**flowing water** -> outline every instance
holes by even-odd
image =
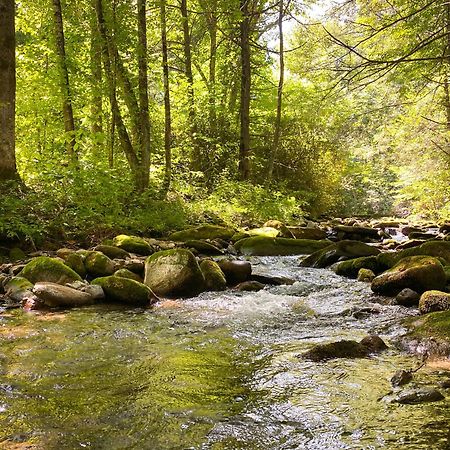
[[[165,304],[150,310],[105,306],[88,307],[51,313],[27,313],[20,310],[3,311],[0,316],[0,448],[81,449],[171,449],[225,450],[250,449],[448,449],[450,409],[447,401],[413,406],[393,404],[379,399],[391,390],[389,379],[398,368],[413,368],[418,362],[392,348],[376,356],[357,360],[333,360],[320,363],[304,360],[300,355],[317,343],[343,339],[360,339],[368,333],[378,333],[390,344],[402,330],[397,324],[399,317],[413,313],[399,306],[387,306],[371,293],[367,284],[341,278],[326,270],[299,268],[296,258],[289,257],[253,258],[254,272],[295,278],[293,286],[271,287],[256,293],[206,293],[196,298]],[[417,383],[435,384],[438,374],[422,368],[416,375]]]

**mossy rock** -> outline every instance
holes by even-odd
[[[246,238],[235,243],[235,249],[244,255],[259,256],[266,256],[301,255],[310,254],[326,247],[330,245],[330,241],[326,240],[322,241],[314,240],[308,240],[281,238],[271,238],[260,236],[256,236],[252,237]]]
[[[380,250],[373,246],[358,241],[350,240],[345,240],[334,243],[332,243],[325,247],[311,254],[301,262],[301,266],[305,267],[324,268],[330,266],[342,258],[353,259],[363,257],[375,256],[379,254]],[[320,243],[325,241],[316,241]]]
[[[183,249],[173,249],[155,253],[146,259],[145,268],[145,276],[144,280],[145,284],[153,290],[157,295],[171,297],[180,297],[195,296],[204,290],[205,280],[196,258],[189,250]]]
[[[207,260],[203,260],[200,264],[200,268],[203,274],[205,281],[205,286],[207,290],[212,291],[221,291],[226,289],[227,283],[225,276],[220,267],[215,261]]]
[[[27,279],[19,276],[11,278],[4,286],[4,289],[7,297],[15,301],[21,302],[24,298],[31,294],[32,289],[34,284]]]
[[[58,259],[43,256],[32,259],[23,269],[19,275],[22,277],[27,279],[34,284],[38,282],[50,282],[60,284],[64,284],[82,280],[82,278],[73,270]]]
[[[371,287],[373,291],[378,294],[390,296],[396,296],[399,292],[405,288],[409,288],[419,293],[422,293],[428,290],[439,290],[443,289],[446,283],[446,276],[442,265],[437,259],[429,256],[413,256],[402,259],[392,268],[378,276],[373,281]]]
[[[295,239],[300,239],[323,240],[327,238],[327,233],[323,230],[319,228],[301,227],[287,227],[292,234]]]
[[[111,259],[126,259],[131,257],[129,253],[125,250],[116,246],[112,245],[106,245],[102,244],[95,247],[95,251],[101,252],[102,253]]]
[[[250,236],[247,232],[241,231],[234,233],[230,240],[234,243],[242,239],[250,237]]]
[[[114,274],[114,276],[120,277],[127,278],[134,280],[138,282],[143,283],[143,279],[137,274],[125,268],[124,268],[117,270]]]
[[[184,242],[192,240],[221,239],[230,240],[235,233],[235,229],[214,225],[206,224],[200,226],[173,233],[167,237],[171,240]]]
[[[19,248],[15,247],[16,248],[12,248],[9,252],[9,258],[12,263],[25,260],[27,257],[23,250]]]
[[[101,252],[97,251],[92,251],[86,258],[84,263],[88,273],[95,277],[100,277],[112,275],[115,271],[115,265],[113,261]]]
[[[86,276],[86,269],[84,263],[84,257],[78,253],[74,252],[67,254],[66,258],[65,259],[65,264],[77,273],[81,278],[85,278]]]
[[[223,254],[222,250],[220,249],[216,246],[204,240],[190,240],[185,242],[185,245],[189,248],[191,248],[205,255],[218,255]]]
[[[450,294],[441,291],[435,290],[431,290],[423,293],[420,298],[419,303],[419,312],[422,314],[427,314],[433,312],[450,310]]]
[[[265,227],[272,228],[280,231],[279,237],[290,238],[295,238],[295,237],[286,225],[282,222],[278,220],[268,220],[263,226],[263,228],[267,228]]]
[[[265,227],[251,229],[246,232],[250,236],[261,236],[270,238],[274,238],[280,236],[281,238],[282,233],[279,229],[263,226]]]
[[[357,278],[358,274],[361,269],[368,269],[374,273],[378,273],[381,271],[379,265],[375,256],[371,256],[367,257],[362,257],[339,262],[338,262],[334,268],[335,274],[351,278]]]
[[[444,271],[446,275],[447,283],[448,284],[450,284],[450,265],[446,265],[445,267],[444,265]]]
[[[364,268],[361,268],[358,272],[357,279],[358,281],[365,282],[372,282],[375,277],[375,273],[372,270]]]
[[[113,276],[109,276],[107,277],[97,278],[91,283],[93,284],[101,286],[106,296],[106,300],[138,306],[148,306],[155,302],[156,299],[152,291],[144,284],[128,278]]]
[[[145,239],[135,236],[124,235],[120,235],[115,237],[113,241],[115,246],[119,247],[127,252],[134,253],[139,255],[146,256],[150,255],[155,251],[152,247]]]
[[[334,231],[342,234],[345,236],[349,235],[350,236],[358,235],[364,238],[379,239],[378,229],[369,227],[341,225],[334,226]]]

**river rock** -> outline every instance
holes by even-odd
[[[358,281],[363,282],[372,282],[376,275],[375,274],[372,270],[363,268],[361,268],[358,272],[357,279]]]
[[[215,225],[205,224],[200,226],[173,233],[169,235],[169,239],[175,241],[180,241],[185,242],[191,240],[201,240],[214,239],[218,238],[226,240],[230,240],[235,233],[235,229]]]
[[[200,264],[200,268],[203,274],[205,281],[205,286],[207,290],[212,291],[221,291],[226,289],[227,283],[225,275],[218,264],[214,261],[210,260],[203,260]]]
[[[114,276],[110,276],[106,277],[98,278],[91,283],[93,284],[101,286],[105,294],[106,300],[137,306],[148,306],[155,302],[157,298],[149,287],[132,279]]]
[[[323,240],[327,238],[327,233],[323,230],[319,228],[303,227],[288,227],[288,230],[292,233],[293,237],[297,239],[316,240]]]
[[[70,252],[72,253],[67,254],[65,258],[62,258],[65,260],[64,263],[78,274],[81,278],[85,278],[87,273],[84,262],[85,258],[80,254],[75,252]]]
[[[34,285],[34,287],[32,291],[41,302],[50,307],[58,307],[62,306],[67,307],[72,307],[88,305],[95,303],[98,298],[94,293],[81,291],[70,287],[48,282],[39,282]]]
[[[396,387],[404,385],[408,383],[413,380],[413,375],[411,371],[409,370],[397,370],[390,380],[393,387]]]
[[[35,258],[28,263],[20,273],[20,276],[27,279],[32,283],[43,282],[48,282],[60,284],[62,285],[76,281],[81,281],[81,277],[73,270],[67,266],[61,261],[57,259],[43,256]]]
[[[200,253],[206,255],[219,255],[223,254],[223,251],[213,244],[212,243],[205,240],[190,240],[185,242],[185,246],[192,249],[196,250]]]
[[[246,282],[239,283],[236,287],[236,291],[241,291],[256,292],[261,290],[264,289],[265,285],[257,281],[244,281]]]
[[[86,258],[84,263],[87,271],[89,274],[95,277],[99,277],[112,275],[115,271],[115,263],[108,257],[102,253],[98,251],[92,251]]]
[[[418,306],[419,302],[420,296],[417,292],[411,289],[407,288],[400,290],[395,299],[395,303],[404,306],[409,307],[413,307]]]
[[[122,268],[124,268],[129,270],[139,275],[144,275],[145,265],[144,261],[142,261],[138,259],[133,258],[131,259],[127,259],[124,264]]]
[[[218,260],[218,264],[224,274],[226,278],[227,284],[232,286],[250,279],[252,272],[252,267],[249,261],[243,261],[235,259],[224,259],[219,261]]]
[[[282,237],[282,232],[278,229],[270,227],[262,227],[260,228],[248,229],[246,233],[250,236],[248,237],[255,236],[259,236],[271,238],[280,237]],[[292,236],[289,237],[292,238]]]
[[[444,270],[440,262],[435,258],[427,256],[413,256],[402,259],[392,268],[378,276],[374,279],[371,285],[372,291],[378,294],[390,296],[396,296],[399,292],[405,288],[409,288],[419,293],[429,290],[435,289],[439,290],[445,287],[446,282],[446,278]]]
[[[115,237],[113,241],[114,245],[130,253],[134,253],[139,255],[146,256],[151,255],[154,251],[153,247],[144,239],[136,236],[120,235]]]
[[[379,352],[387,348],[387,347],[383,340],[377,336],[373,335],[374,336],[368,336],[359,342],[351,340],[343,340],[326,344],[318,344],[310,350],[302,355],[302,357],[315,361],[320,361],[337,358],[363,358],[368,356],[369,354]]]
[[[323,241],[295,239],[279,238],[272,238],[260,236],[254,236],[249,238],[241,239],[234,244],[237,251],[244,255],[261,256],[294,255],[301,255],[310,254],[326,247],[331,243],[327,240]]]
[[[269,227],[275,229],[279,231],[279,235],[280,237],[289,238],[295,238],[295,237],[289,228],[282,222],[278,220],[270,220],[265,223],[264,223],[263,227]]]
[[[334,266],[334,270],[337,275],[339,275],[351,278],[357,278],[360,269],[367,269],[375,273],[380,273],[380,267],[375,256],[370,256],[368,257],[362,257],[339,262]]]
[[[114,273],[114,276],[120,277],[127,278],[134,280],[138,282],[143,283],[143,281],[142,277],[135,273],[127,269],[123,268],[118,270]]]
[[[31,295],[32,291],[33,285],[30,281],[25,278],[21,277],[13,277],[8,281],[4,284],[5,296],[15,302],[21,302]]]
[[[204,290],[205,286],[205,282],[204,277],[195,256],[189,251],[185,249],[175,249],[158,252],[147,258],[145,265],[145,284],[159,296],[178,297],[195,296]]]
[[[296,281],[292,279],[285,277],[270,276],[266,275],[255,274],[251,274],[250,279],[252,281],[256,281],[264,285],[272,285],[276,286],[287,285],[293,285]]]
[[[380,250],[367,244],[358,241],[344,240],[329,245],[326,247],[310,255],[303,260],[300,265],[304,267],[324,268],[329,266],[341,259],[352,259],[362,257],[375,256],[379,254]]]
[[[421,314],[425,314],[433,312],[450,310],[450,294],[436,290],[431,290],[423,293],[419,301],[419,311]]]
[[[9,252],[9,260],[14,263],[20,261],[24,261],[27,257],[23,250],[17,247],[13,247]]]
[[[372,228],[370,227],[356,226],[338,225],[333,228],[333,232],[336,233],[337,237],[342,240],[358,240],[356,241],[365,240],[379,240],[378,229]]]
[[[415,240],[413,239],[423,240],[427,240],[436,238],[436,235],[431,233],[421,232],[411,232],[408,236],[410,239]]]
[[[440,401],[446,399],[437,389],[431,388],[422,388],[420,389],[413,389],[402,392],[394,399],[394,402],[402,404],[418,404],[430,402]]]
[[[94,250],[102,253],[111,259],[124,259],[131,258],[131,254],[122,248],[112,245],[97,245]]]

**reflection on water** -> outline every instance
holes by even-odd
[[[287,276],[298,280],[293,286],[273,287],[257,293],[211,293],[183,301],[179,308],[157,308],[152,311],[130,310],[119,307],[91,307],[44,315],[28,314],[18,310],[5,312],[0,317],[0,448],[95,449],[194,449],[202,450],[267,449],[412,449],[447,448],[449,410],[447,401],[419,406],[389,404],[379,399],[390,390],[389,379],[397,369],[414,367],[416,360],[400,355],[393,349],[375,357],[361,360],[334,360],[319,364],[304,360],[298,356],[315,343],[344,338],[358,339],[369,332],[379,332],[387,341],[400,332],[394,321],[407,310],[377,303],[366,284],[340,278],[327,271],[297,268],[294,257],[253,259],[258,273]],[[430,384],[436,381],[437,373],[422,369],[417,375],[417,382]],[[361,314],[368,305],[371,312]]]

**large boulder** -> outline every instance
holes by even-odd
[[[279,237],[283,237],[282,232],[278,229],[272,227],[264,226],[265,227],[250,229],[246,232],[250,237],[253,236],[261,236],[271,238]],[[293,236],[289,236],[290,239]]]
[[[431,290],[423,293],[420,298],[419,303],[419,310],[421,314],[425,314],[433,312],[443,311],[450,310],[450,294],[436,290]]]
[[[154,251],[153,247],[144,239],[136,236],[120,235],[115,237],[113,241],[114,245],[130,253],[134,253],[139,255],[146,256],[151,255]]]
[[[301,262],[301,266],[305,267],[324,268],[342,259],[353,259],[363,257],[375,256],[379,254],[380,250],[373,246],[358,241],[344,240],[329,245],[326,247],[310,255]]]
[[[229,240],[235,233],[235,229],[214,225],[205,224],[197,227],[173,233],[169,235],[169,239],[175,241],[180,241],[185,242],[191,240],[216,239],[220,239]]]
[[[235,243],[236,250],[245,255],[260,256],[294,255],[301,255],[310,254],[326,247],[331,243],[327,240],[320,241],[316,240],[288,239],[289,238],[272,238],[260,236],[255,236],[243,239],[242,239]]]
[[[103,298],[103,292],[93,289],[93,285],[88,287],[92,289],[83,290],[76,289],[72,287],[59,285],[59,284],[47,282],[40,282],[35,284],[32,291],[41,302],[50,307],[73,307],[89,305],[95,303]]]
[[[148,306],[155,302],[157,299],[151,289],[147,286],[132,279],[114,276],[109,276],[96,279],[91,283],[102,287],[106,297],[106,300],[138,306]]]
[[[65,264],[73,270],[81,276],[79,277],[85,278],[87,273],[84,263],[85,258],[80,254],[76,252],[72,252],[72,253],[66,255],[65,260]]]
[[[392,268],[378,276],[373,281],[371,287],[373,291],[378,294],[390,296],[396,296],[399,292],[405,288],[409,288],[419,293],[429,290],[437,289],[438,290],[443,289],[446,283],[446,276],[443,267],[439,261],[435,258],[427,256],[413,256],[402,259]]]
[[[87,272],[91,275],[95,277],[99,277],[112,275],[115,271],[115,263],[108,257],[102,253],[98,251],[93,251],[86,257],[85,261],[85,265]]]
[[[334,266],[334,270],[337,275],[339,275],[351,278],[357,278],[360,269],[368,269],[375,273],[379,273],[380,269],[379,265],[375,256],[369,256],[367,257],[362,257],[344,261],[339,262]]]
[[[185,249],[174,249],[172,250],[160,251],[147,258],[145,265],[145,284],[153,290],[157,295],[171,297],[177,297],[194,296],[203,291],[205,282],[204,277],[195,256],[189,251]]]
[[[210,291],[221,291],[226,289],[227,283],[225,276],[219,265],[215,261],[207,260],[203,260],[200,264],[200,268],[202,272],[205,279],[205,288]]]
[[[48,282],[60,284],[62,285],[76,281],[81,281],[81,277],[73,270],[58,259],[42,256],[33,259],[26,265],[20,273],[21,277],[25,278],[34,284],[38,282]]]
[[[323,240],[327,238],[327,233],[323,230],[319,228],[303,227],[288,227],[289,230],[296,239],[320,240]]]
[[[252,272],[252,267],[250,263],[251,262],[234,259],[223,259],[218,261],[218,265],[224,274],[226,278],[227,284],[233,286],[239,283],[249,280],[251,276]]]

